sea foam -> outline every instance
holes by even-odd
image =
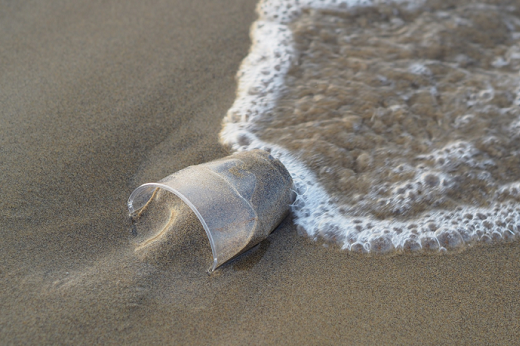
[[[297,63],[299,54],[290,25],[309,9],[347,12],[360,7],[377,6],[390,1],[278,1],[266,0],[260,2],[257,9],[260,18],[253,24],[251,32],[252,47],[237,73],[238,87],[236,100],[224,119],[220,137],[222,143],[237,151],[261,148],[269,151],[284,164],[293,177],[297,196],[292,208],[295,223],[300,231],[314,239],[320,238],[338,244],[343,249],[364,253],[378,253],[459,250],[477,243],[490,243],[514,240],[520,233],[520,182],[498,183],[490,177],[489,168],[501,164],[470,141],[455,140],[417,155],[411,163],[407,162],[391,167],[392,174],[405,177],[393,183],[382,181],[372,181],[365,196],[353,196],[348,203],[328,191],[320,178],[321,172],[312,169],[300,159],[295,151],[269,141],[262,140],[259,129],[273,118],[277,104],[286,88],[286,78],[291,67]],[[464,166],[464,177],[494,187],[487,203],[466,203],[450,204],[450,195],[456,193],[463,175],[452,173],[460,166]],[[467,107],[487,107],[486,102],[494,98],[494,88],[483,89],[467,96]],[[498,57],[492,62],[495,68],[516,64],[518,59],[515,47],[511,47],[502,57]],[[476,115],[469,113],[456,115],[452,127],[461,131],[472,125]],[[429,78],[431,71],[427,65],[419,61],[408,66],[409,73]],[[424,5],[425,1],[391,1],[400,4],[402,10],[414,10]],[[516,116],[509,126],[510,137],[518,136],[520,117]],[[357,155],[356,165],[370,165],[371,155]],[[488,136],[481,142],[493,147],[493,136]],[[433,98],[438,94],[434,86],[426,91]],[[399,112],[399,104],[387,107],[389,112]],[[511,112],[511,107],[498,110],[502,112]],[[466,57],[460,56],[461,64]],[[444,15],[440,10],[438,16]]]

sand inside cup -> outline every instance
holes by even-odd
[[[162,189],[157,189],[147,205],[133,217],[133,240],[136,255],[144,261],[157,265],[166,265],[181,269],[206,270],[212,262],[212,251],[205,230],[193,211],[175,195]]]

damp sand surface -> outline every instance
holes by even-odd
[[[205,271],[179,271],[139,258],[135,252],[126,205],[127,197],[138,184],[159,179],[181,168],[227,155],[217,142],[221,119],[234,100],[235,85],[233,76],[249,47],[248,29],[254,18],[255,1],[165,1],[143,4],[134,0],[122,3],[82,1],[69,4],[56,1],[2,3],[0,49],[2,57],[0,127],[1,204],[0,279],[0,344],[77,345],[114,344],[198,344],[202,345],[285,344],[514,344],[519,340],[520,248],[517,243],[474,248],[452,256],[405,256],[373,258],[326,249],[298,236],[290,219],[255,249],[208,276]]]

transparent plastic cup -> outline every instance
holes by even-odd
[[[148,204],[156,189],[164,189],[176,195],[192,209],[202,224],[209,239],[213,256],[213,263],[209,269],[210,273],[227,261],[249,249],[265,239],[281,222],[288,214],[290,204],[294,201],[293,182],[291,176],[279,160],[273,158],[268,152],[261,150],[254,150],[239,153],[207,163],[188,167],[157,182],[144,184],[133,191],[128,200],[128,208],[132,217]]]

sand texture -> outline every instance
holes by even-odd
[[[155,181],[187,166],[209,161],[229,154],[217,143],[222,119],[235,97],[235,74],[250,45],[248,30],[255,17],[253,0],[129,1],[1,1],[0,6],[0,235],[0,345],[194,344],[201,345],[291,344],[400,344],[440,345],[445,344],[519,344],[520,337],[520,247],[518,242],[489,246],[478,246],[454,255],[377,257],[341,252],[299,236],[290,218],[256,247],[208,276],[204,270],[195,270],[200,261],[175,262],[169,248],[158,243],[160,256],[148,256],[137,248],[125,202],[132,190],[144,182]],[[194,252],[203,251],[207,244],[196,243]],[[205,241],[195,236],[188,241]]]

